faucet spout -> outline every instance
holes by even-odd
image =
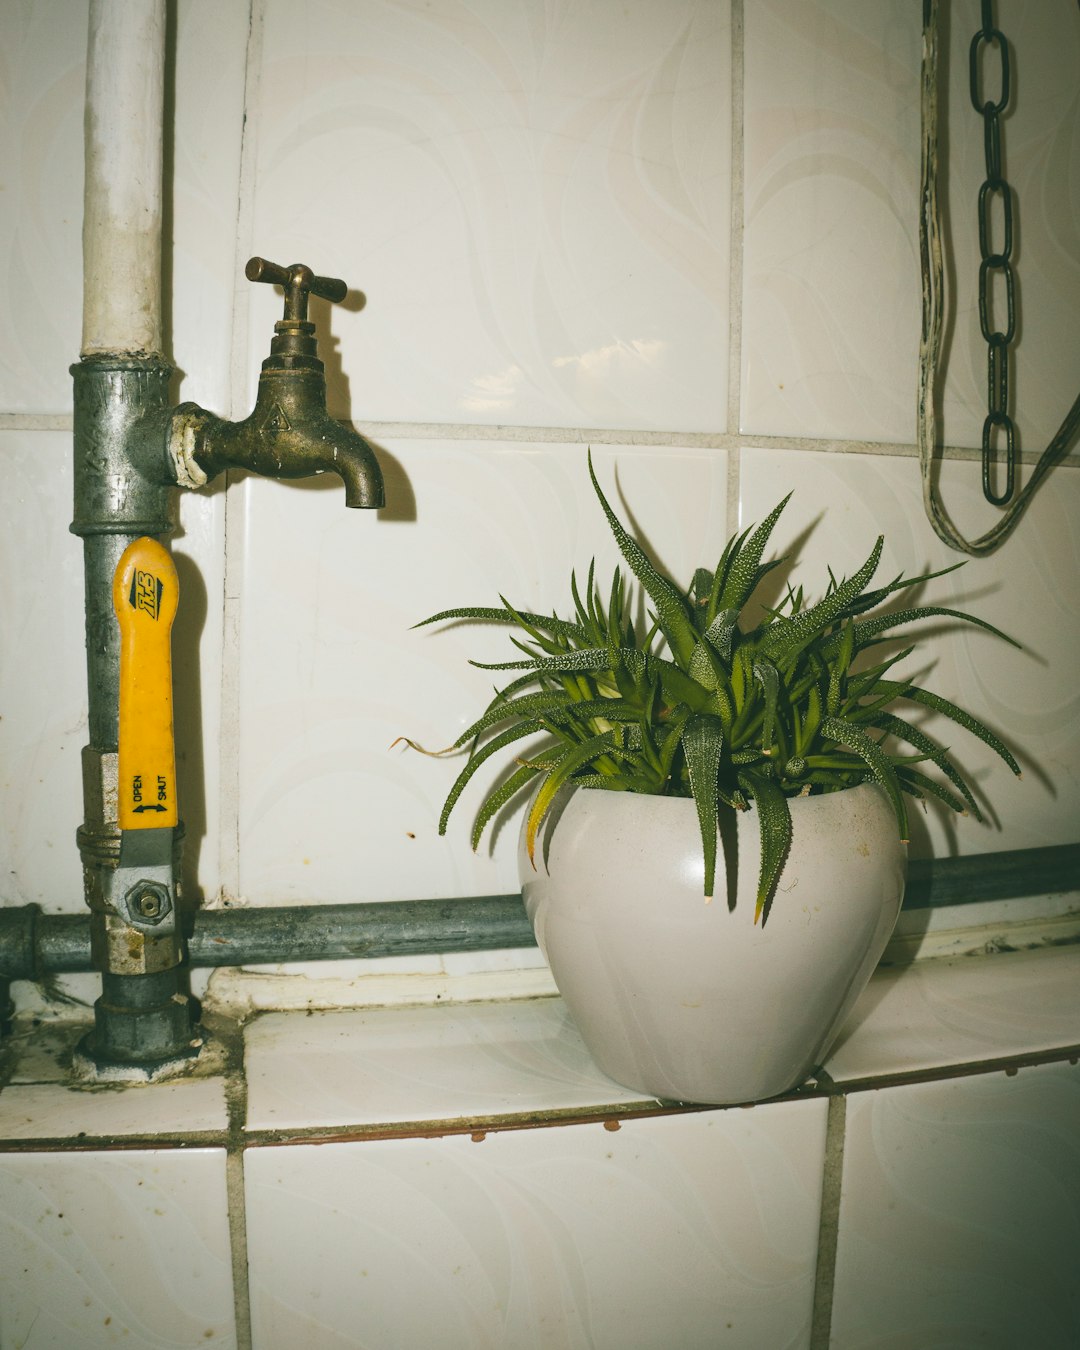
[[[177,482],[184,487],[200,487],[227,467],[241,468],[272,479],[300,479],[332,472],[341,478],[345,487],[345,506],[352,508],[378,508],[384,504],[383,478],[377,458],[369,442],[353,428],[334,419],[317,403],[309,405],[307,398],[264,398],[262,390],[254,412],[242,422],[228,422],[192,403],[180,405],[173,414],[169,436],[169,448]]]
[[[175,409],[169,435],[169,450],[179,485],[197,488],[226,467],[235,466],[272,478],[302,478],[331,472],[344,481],[346,507],[375,509],[385,504],[382,472],[370,443],[353,428],[332,418],[327,411],[325,379],[322,362],[318,358],[313,324],[304,319],[288,317],[277,323],[269,357],[263,362],[256,405],[248,419],[230,423],[190,402]]]
[[[381,469],[370,443],[353,428],[328,417],[320,438],[327,451],[327,459],[315,469],[317,473],[327,471],[336,473],[343,481],[345,488],[345,506],[351,508],[379,508],[384,505],[385,495]]]

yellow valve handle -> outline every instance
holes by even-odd
[[[178,603],[178,580],[174,563],[165,548],[151,537],[135,539],[123,553],[113,579],[113,602],[120,628],[118,784],[120,830],[136,830],[176,826],[178,820],[176,790],[171,659],[171,630]]]

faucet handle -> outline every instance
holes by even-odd
[[[253,257],[246,263],[245,274],[249,281],[281,285],[285,292],[284,321],[307,321],[308,296],[312,294],[333,302],[339,302],[345,299],[348,288],[345,282],[340,279],[315,275],[311,269],[303,264],[294,264],[286,268],[259,257]]]

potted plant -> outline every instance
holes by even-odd
[[[884,950],[902,902],[907,834],[905,796],[930,797],[982,819],[974,795],[944,748],[896,707],[928,708],[984,740],[1018,775],[1019,767],[999,737],[964,710],[895,673],[914,647],[881,654],[897,628],[927,618],[960,620],[1006,636],[976,617],[938,606],[882,606],[953,567],[869,589],[883,549],[880,536],[863,566],[810,604],[799,586],[752,621],[746,612],[758,585],[785,559],[762,560],[786,497],[761,524],[730,540],[713,569],[699,569],[685,590],[661,574],[617,518],[598,482],[589,456],[591,481],[622,555],[652,608],[646,623],[634,621],[635,599],[620,569],[602,594],[591,566],[583,589],[571,576],[572,618],[521,612],[504,599],[500,607],[450,609],[423,621],[474,620],[512,625],[519,658],[483,667],[517,673],[451,748],[469,753],[441,811],[440,833],[466,785],[490,758],[509,750],[516,767],[483,798],[472,832],[475,848],[488,821],[520,792],[533,791],[521,834],[521,875],[526,908],[572,1017],[599,1066],[618,1082],[663,1099],[723,1103],[761,1099],[794,1088],[818,1064]]]

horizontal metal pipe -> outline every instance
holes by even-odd
[[[192,966],[226,966],[314,960],[351,959],[531,946],[536,942],[519,894],[475,898],[201,911],[188,945]]]
[[[519,894],[454,899],[279,907],[228,908],[198,911],[188,942],[189,964],[194,967],[236,966],[529,947],[536,943]],[[1063,893],[1080,889],[1080,843],[910,863],[905,904],[908,909],[1000,899],[1027,895]],[[41,980],[46,975],[91,971],[89,914],[44,914],[33,905],[0,909],[0,978]]]
[[[189,964],[194,968],[379,957],[534,946],[536,942],[519,894],[461,899],[201,910],[187,942]],[[36,905],[0,909],[0,978],[40,980],[46,975],[92,971],[89,914],[42,914]]]
[[[1033,895],[1049,895],[1080,891],[1080,842],[1042,847],[937,859],[912,861],[909,865],[904,902],[904,909],[913,909],[989,901]]]

